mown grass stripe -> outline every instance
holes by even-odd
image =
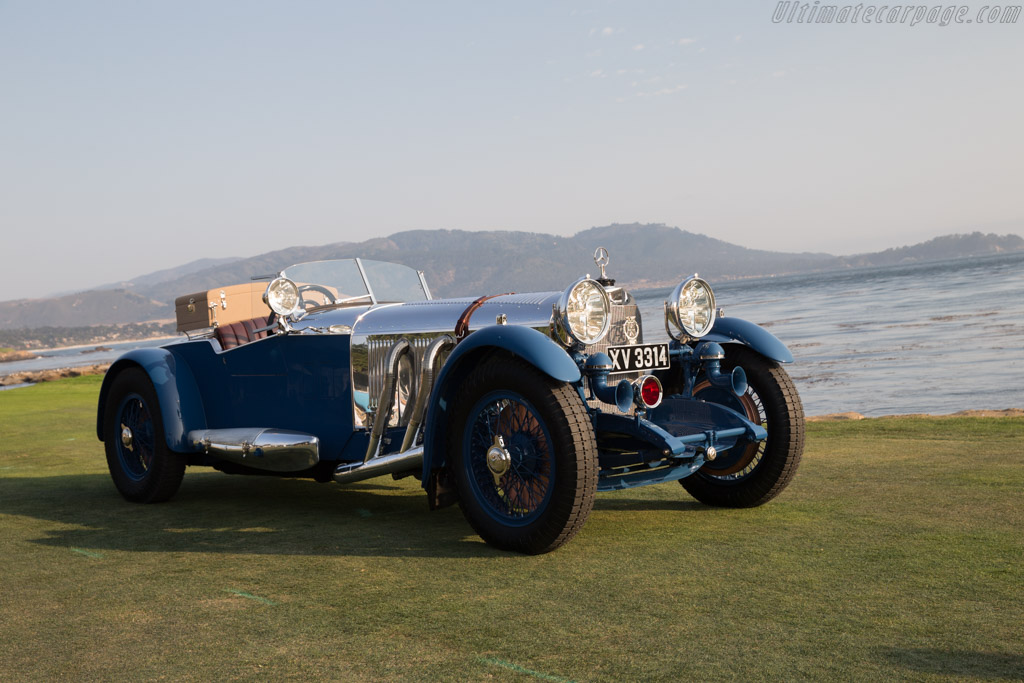
[[[71,551],[91,558],[97,559],[101,559],[105,556],[103,554],[91,551],[81,549],[77,548],[70,548]]]
[[[246,592],[233,589],[223,589],[227,592],[268,605],[276,605],[277,603],[268,599]]]
[[[519,673],[535,677],[542,680],[553,681],[560,683],[574,683],[571,679],[535,671],[507,661],[495,658],[481,658],[477,659],[483,663],[504,668]]]

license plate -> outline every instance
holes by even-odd
[[[612,373],[657,370],[670,368],[668,344],[664,343],[623,346],[610,346],[607,351],[613,363]]]

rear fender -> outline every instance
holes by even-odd
[[[756,324],[743,319],[732,317],[718,317],[710,333],[702,337],[702,341],[711,341],[720,343],[739,342],[753,349],[767,358],[780,363],[790,363],[794,361],[793,355],[779,339],[763,328]]]
[[[97,416],[97,437],[104,441],[103,421],[110,389],[115,377],[126,368],[139,367],[147,373],[157,394],[168,449],[178,452],[189,452],[195,450],[186,438],[189,431],[196,429],[205,429],[207,425],[201,396],[196,382],[188,365],[165,348],[147,348],[132,350],[120,357],[108,370],[101,385]]]
[[[447,447],[447,427],[452,400],[461,383],[483,357],[496,351],[506,352],[527,362],[554,379],[563,382],[578,382],[582,376],[578,366],[565,349],[540,332],[531,328],[518,326],[494,325],[482,329],[471,334],[458,344],[445,363],[431,392],[425,420],[423,472],[422,483],[427,488],[431,471],[444,466]]]

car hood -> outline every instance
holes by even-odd
[[[308,315],[295,325],[296,329],[344,326],[351,328],[351,334],[361,337],[407,333],[434,333],[453,332],[461,316],[479,297],[461,297],[425,301],[328,310]],[[547,328],[553,320],[553,308],[561,292],[541,292],[520,294],[500,294],[483,302],[472,314],[469,321],[470,332],[495,324],[498,316],[505,315],[507,324],[528,326],[535,328]]]

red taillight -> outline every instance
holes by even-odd
[[[639,394],[643,404],[647,408],[654,408],[661,404],[663,391],[660,381],[652,375],[643,376],[639,381]]]

